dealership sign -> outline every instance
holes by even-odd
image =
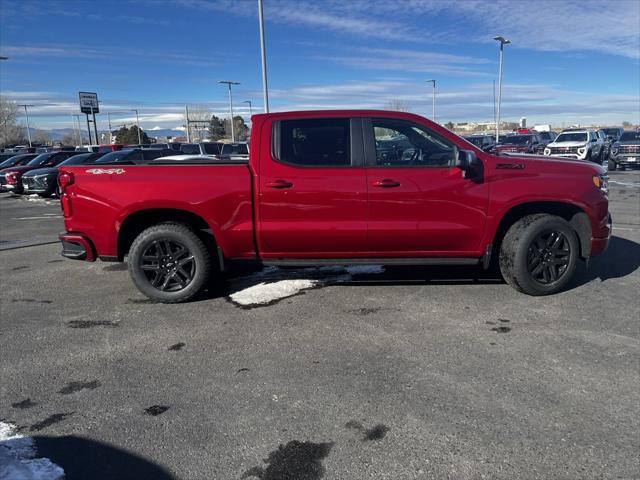
[[[88,114],[95,113],[99,113],[99,109],[98,102],[97,93],[85,92],[79,92],[80,108],[81,112]]]

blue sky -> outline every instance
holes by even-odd
[[[384,108],[392,100],[402,100],[413,112],[431,116],[431,87],[424,80],[437,79],[436,117],[438,121],[487,121],[493,118],[493,80],[497,81],[498,47],[492,37],[500,33],[514,42],[506,47],[502,118],[516,120],[524,115],[532,123],[574,124],[640,122],[640,1],[554,0],[550,1],[408,0],[264,0],[265,7],[271,110],[343,108]],[[3,95],[20,103],[34,104],[29,113],[36,128],[70,128],[72,113],[78,113],[78,90],[96,91],[103,111],[112,111],[115,123],[134,121],[127,109],[138,108],[143,128],[180,126],[185,104],[202,105],[215,114],[226,115],[228,107],[227,90],[216,81],[228,78],[242,83],[233,91],[237,112],[248,114],[248,105],[240,102],[251,99],[256,112],[262,105],[259,39],[256,0],[75,0],[0,0],[0,54],[11,58],[0,63],[0,89]],[[106,115],[100,115],[99,122],[106,124]]]

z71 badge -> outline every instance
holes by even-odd
[[[125,170],[121,168],[101,169],[103,168],[93,168],[95,169],[90,169],[86,170],[86,173],[89,173],[97,175],[102,174],[120,174],[125,173]]]

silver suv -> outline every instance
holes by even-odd
[[[553,156],[592,161],[596,163],[602,163],[606,148],[604,141],[596,130],[570,130],[561,132],[554,140],[546,146],[543,153],[547,156]]]

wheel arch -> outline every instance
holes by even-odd
[[[500,221],[493,237],[493,244],[494,254],[499,252],[502,241],[506,233],[511,226],[520,219],[526,216],[534,214],[546,214],[559,216],[567,221],[572,227],[576,233],[580,247],[580,257],[584,259],[589,258],[590,246],[592,231],[591,224],[587,213],[580,207],[574,204],[556,201],[536,201],[515,205],[505,212]]]
[[[117,245],[117,254],[119,261],[122,261],[127,254],[135,238],[143,231],[151,226],[163,223],[178,223],[186,225],[192,229],[202,239],[206,245],[211,247],[211,253],[217,255],[216,247],[217,245],[215,233],[210,225],[199,215],[188,210],[168,208],[150,208],[136,211],[128,215],[122,221],[118,230]]]

